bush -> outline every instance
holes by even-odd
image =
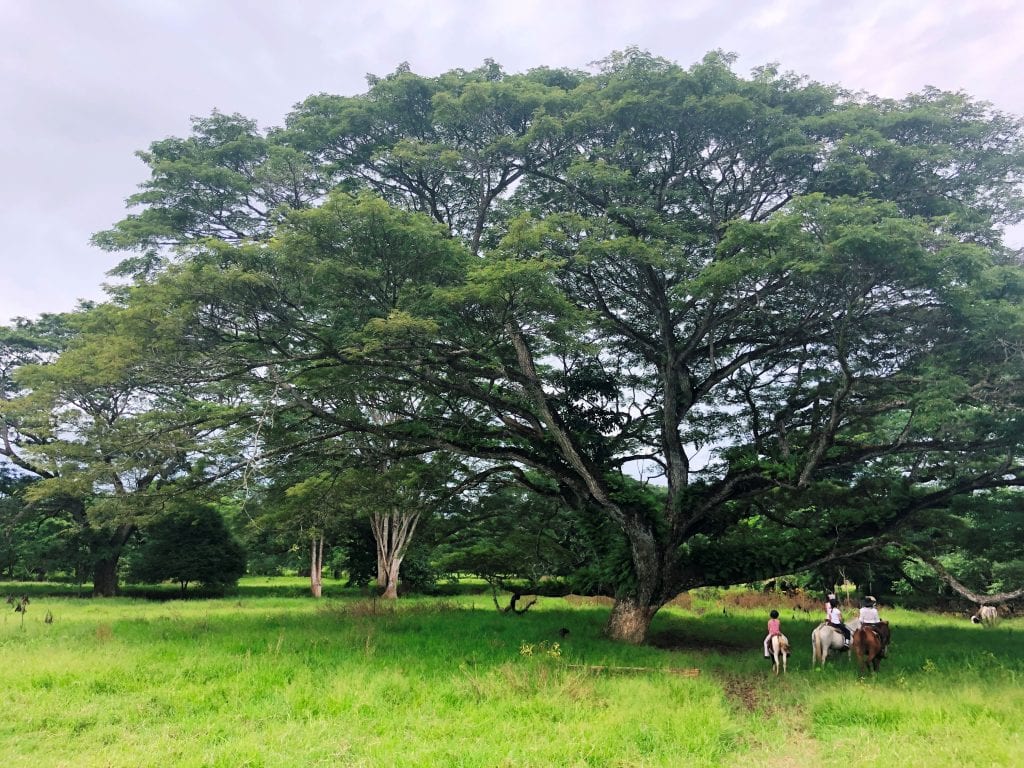
[[[407,552],[402,562],[399,575],[400,589],[405,592],[431,593],[436,586],[439,577],[437,571],[430,561],[431,548],[418,542],[414,541]]]
[[[189,583],[198,582],[215,592],[237,585],[238,579],[245,573],[246,559],[244,550],[228,529],[222,517],[212,506],[182,507],[142,530],[143,542],[132,562],[130,574],[133,579],[144,582],[155,583],[170,580],[179,583],[184,594]]]

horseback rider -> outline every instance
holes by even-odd
[[[772,659],[771,648],[771,637],[781,635],[781,625],[778,611],[773,609],[770,613],[770,618],[767,624],[768,633],[764,641],[764,654],[766,659]]]
[[[837,601],[834,601],[834,595],[830,595],[828,625],[835,630],[842,634],[844,642],[844,648],[849,648],[851,637],[851,633],[849,629],[843,621],[842,614]]]
[[[825,616],[825,622],[831,622],[831,610],[834,605],[838,605],[836,594],[829,592],[831,593],[827,593],[826,599],[824,604]]]
[[[882,654],[884,657],[887,653],[887,648],[890,641],[890,632],[888,623],[881,620],[877,608],[877,600],[872,596],[868,595],[863,598],[862,605],[860,609],[859,616],[862,625],[874,631],[882,645]]]

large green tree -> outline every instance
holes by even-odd
[[[608,627],[613,637],[639,643],[659,607],[688,587],[749,579],[870,550],[919,527],[959,496],[1021,483],[1021,290],[1020,263],[1000,244],[1001,227],[1020,220],[1022,167],[1021,123],[963,95],[929,91],[898,101],[861,97],[764,67],[743,79],[716,53],[688,69],[634,50],[611,56],[591,73],[542,69],[510,76],[493,64],[425,79],[402,67],[357,97],[313,96],[264,137],[247,126],[244,141],[287,147],[302,188],[328,196],[277,194],[275,210],[249,205],[255,178],[275,180],[269,151],[235,174],[234,143],[199,124],[193,138],[171,142],[189,156],[172,167],[145,154],[153,172],[137,202],[145,209],[96,239],[109,247],[136,247],[149,256],[124,263],[137,280],[136,301],[167,301],[191,313],[188,336],[207,376],[232,377],[264,406],[304,422],[306,439],[360,431],[422,451],[455,451],[528,482],[528,469],[547,477],[565,503],[616,526],[629,554]],[[366,405],[378,392],[408,392],[416,406],[379,420]],[[630,474],[663,486],[659,493],[636,492]],[[189,190],[217,188],[214,205]]]
[[[10,382],[4,389],[2,453],[8,460],[35,477],[24,497],[50,517],[70,517],[88,546],[92,562],[94,593],[108,597],[117,591],[119,557],[142,519],[159,513],[173,484],[202,479],[209,473],[196,446],[200,435],[218,431],[217,415],[231,406],[195,399],[175,371],[175,360],[161,334],[161,323],[115,302],[83,306],[77,312],[45,317],[33,323],[25,321],[5,333],[6,348],[11,351]]]

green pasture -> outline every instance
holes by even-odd
[[[488,594],[402,599],[396,605],[342,592],[317,601],[303,595],[301,580],[244,580],[238,593],[226,598],[154,601],[135,598],[92,600],[35,589],[24,618],[5,605],[0,628],[0,766],[57,766],[467,766],[819,766],[838,757],[906,766],[1017,766],[1024,755],[1024,621],[1006,621],[991,629],[971,625],[965,618],[885,611],[894,628],[891,656],[877,676],[861,678],[845,657],[822,672],[811,670],[809,634],[817,616],[783,607],[783,629],[795,646],[788,676],[775,678],[759,652],[768,607],[737,608],[712,596],[665,609],[654,621],[652,645],[634,649],[601,638],[608,605],[585,598],[542,598],[525,616],[498,614]],[[598,670],[594,667],[641,667],[647,670]],[[671,671],[699,669],[697,677]]]

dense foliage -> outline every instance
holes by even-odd
[[[190,583],[197,582],[215,590],[233,586],[246,571],[246,558],[244,550],[228,529],[219,513],[212,506],[180,506],[145,527],[143,531],[144,540],[134,555],[131,572],[133,578],[142,583],[177,582],[184,593]]]
[[[571,511],[586,529],[615,532],[602,567],[617,595],[609,630],[617,638],[640,641],[657,609],[685,588],[767,577],[909,543],[948,519],[957,501],[1021,485],[1024,270],[1001,242],[1001,228],[1021,220],[1022,123],[966,96],[930,90],[897,101],[858,96],[768,67],[740,78],[725,55],[712,54],[690,69],[632,50],[611,56],[591,72],[543,69],[509,76],[495,64],[427,79],[402,66],[355,97],[316,95],[299,104],[281,127],[264,132],[245,117],[216,114],[195,121],[191,137],[160,140],[141,155],[152,173],[130,202],[140,209],[95,239],[103,247],[136,251],[118,270],[128,280],[99,317],[120,319],[99,338],[118,338],[140,373],[187,395],[168,408],[160,385],[147,390],[146,419],[160,424],[154,434],[179,434],[153,409],[191,427],[188,443],[211,460],[176,467],[176,477],[223,480],[254,466],[269,475],[314,456],[327,473],[395,478],[403,466],[456,467],[419,497],[437,499],[493,481],[512,482]],[[140,465],[150,476],[169,456],[159,452]],[[376,483],[365,498],[404,494]]]

